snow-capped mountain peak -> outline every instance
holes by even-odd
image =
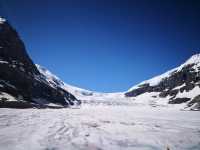
[[[42,75],[45,75],[45,78],[48,83],[52,86],[54,87],[55,86],[60,86],[60,87],[64,85],[64,84],[57,76],[52,74],[50,71],[43,67],[37,64],[36,65],[36,66]]]
[[[191,56],[184,64],[184,65],[193,64],[199,65],[200,63],[200,54],[198,54]]]
[[[48,82],[50,86],[55,87],[59,87],[65,90],[75,94],[78,95],[76,94],[81,95],[88,96],[93,94],[93,92],[91,91],[76,87],[65,83],[58,77],[51,72],[47,69],[44,67],[40,65],[36,64],[36,66],[41,74],[42,74],[44,79]]]

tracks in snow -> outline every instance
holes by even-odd
[[[135,150],[158,150],[165,149],[168,145],[171,149],[182,150],[198,150],[200,147],[200,125],[199,112],[191,112],[172,110],[166,108],[158,109],[153,109],[150,107],[128,107],[124,105],[102,105],[94,106],[85,104],[79,109],[61,109],[57,110],[47,109],[40,110],[36,109],[28,109],[24,110],[14,109],[1,109],[0,114],[0,149],[11,150],[36,150],[64,150],[68,149],[73,150],[106,150],[110,149]]]

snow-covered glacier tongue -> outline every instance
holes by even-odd
[[[170,149],[181,150],[199,150],[200,146],[200,120],[198,111],[182,111],[175,109],[170,109],[162,108],[156,109],[152,107],[138,107],[123,105],[107,105],[82,105],[80,109],[12,109],[2,108],[0,112],[0,149],[5,150],[48,150],[83,150],[87,149],[96,150],[108,150],[112,149],[117,150],[166,150]]]

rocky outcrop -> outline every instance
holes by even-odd
[[[56,103],[60,104],[64,106],[72,105],[75,103],[80,103],[74,96],[67,91],[59,88],[60,87],[52,87],[45,81],[35,65],[28,55],[26,51],[25,47],[22,41],[15,30],[11,27],[7,21],[2,21],[4,22],[0,22],[0,91],[5,92],[10,94],[18,99],[18,97],[23,97],[23,100],[27,102],[36,103],[33,99],[44,99],[52,103]]]

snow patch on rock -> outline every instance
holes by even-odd
[[[2,17],[0,17],[0,24],[4,23],[5,21],[6,23],[6,19]]]

